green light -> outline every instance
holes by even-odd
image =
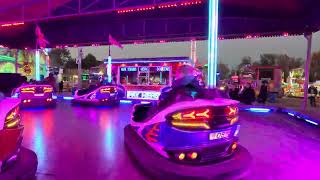
[[[1,63],[0,66],[0,73],[14,73],[15,71],[15,65],[12,63]]]
[[[14,58],[9,56],[1,55],[0,56],[0,62],[4,62],[2,61],[7,62],[14,62],[17,60]]]

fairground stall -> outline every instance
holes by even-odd
[[[279,93],[281,89],[282,75],[282,71],[280,67],[276,66],[250,66],[243,68],[241,72],[240,71],[239,81],[241,86],[243,86],[248,83],[249,83],[258,91],[263,81],[267,81],[269,85],[269,91]],[[235,79],[238,76],[234,76]]]
[[[158,58],[146,58],[124,59],[112,59],[112,68],[113,80],[125,87],[126,91],[126,99],[152,100],[158,100],[160,93],[161,89],[167,86],[171,86],[173,80],[175,76],[175,71],[177,67],[183,64],[191,63],[190,57],[162,57]]]

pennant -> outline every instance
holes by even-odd
[[[120,43],[109,34],[109,43],[112,45],[114,45],[122,49],[123,49],[123,47],[121,43]]]
[[[49,43],[45,38],[43,33],[42,33],[40,28],[37,24],[35,31],[35,32],[37,39],[37,43],[38,47],[42,48],[41,49],[46,47]]]

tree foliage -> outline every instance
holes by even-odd
[[[222,79],[226,79],[228,78],[230,73],[230,69],[229,69],[228,65],[221,63],[219,63],[218,66],[218,71],[220,74],[220,78]]]
[[[238,70],[242,69],[244,66],[251,65],[252,63],[252,58],[250,56],[246,56],[242,58],[241,62],[238,66]]]
[[[320,49],[319,51],[312,54],[312,56],[310,68],[309,82],[315,82],[316,80],[320,80]]]
[[[85,69],[90,69],[91,67],[95,67],[100,65],[101,63],[101,62],[97,60],[95,56],[90,53],[82,60],[82,68]]]
[[[53,66],[64,67],[68,61],[73,60],[72,58],[69,50],[65,48],[54,48],[49,52],[49,56],[51,61],[51,66]]]
[[[303,59],[299,58],[290,57],[286,55],[282,54],[262,54],[260,55],[260,59],[261,60],[252,62],[252,59],[249,57],[243,57],[243,58],[241,62],[238,66],[238,70],[240,71],[247,66],[253,65],[254,66],[280,66],[283,72],[284,72],[284,75],[285,81],[289,75],[290,70],[301,67],[302,66],[304,62]]]

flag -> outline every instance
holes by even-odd
[[[37,39],[37,43],[38,47],[43,48],[45,48],[49,43],[45,38],[43,33],[42,33],[40,28],[37,24],[35,31],[35,32]]]
[[[122,49],[123,49],[123,47],[121,43],[120,43],[109,34],[109,43],[112,45],[114,45]]]

